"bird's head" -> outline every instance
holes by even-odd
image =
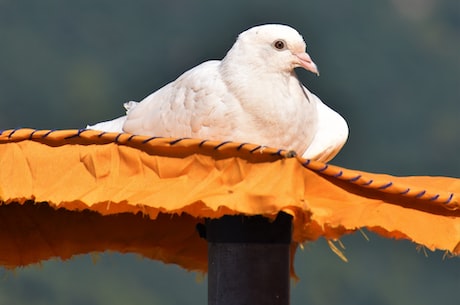
[[[274,72],[292,72],[294,68],[300,67],[319,75],[318,68],[306,51],[306,45],[301,35],[294,29],[286,25],[274,24],[267,24],[250,28],[240,34],[236,42],[226,57],[243,59],[248,59],[246,64],[253,65],[258,65],[262,68]]]

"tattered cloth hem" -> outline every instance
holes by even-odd
[[[367,228],[387,237],[409,239],[430,249],[446,250],[455,255],[460,254],[460,215],[458,196],[460,192],[460,179],[445,177],[400,177],[356,171],[300,158],[288,158],[289,152],[253,144],[186,139],[152,138],[127,134],[118,134],[87,130],[65,130],[59,131],[21,129],[4,131],[0,135],[0,210],[0,264],[7,266],[23,265],[55,256],[64,258],[81,253],[110,250],[124,252],[133,252],[169,263],[175,263],[192,270],[207,270],[206,242],[198,237],[195,226],[206,218],[217,218],[228,214],[263,215],[273,219],[281,210],[293,215],[293,246],[322,237],[334,239],[360,228]],[[38,250],[41,246],[49,250]]]

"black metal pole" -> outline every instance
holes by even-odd
[[[208,305],[290,305],[290,248],[292,225],[292,217],[282,211],[273,222],[261,216],[227,216],[217,219],[209,219],[206,223],[206,238],[208,242]]]

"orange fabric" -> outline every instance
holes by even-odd
[[[286,158],[286,151],[246,144],[185,139],[152,138],[87,130],[40,131],[28,129],[2,131],[0,135],[0,216],[0,264],[12,267],[35,262],[55,256],[67,258],[74,254],[108,250],[134,252],[170,263],[176,263],[188,269],[206,270],[206,242],[198,237],[194,227],[206,217],[216,218],[226,214],[264,215],[272,218],[281,210],[294,216],[293,246],[322,236],[331,239],[364,227],[388,237],[409,239],[430,249],[446,250],[456,255],[460,254],[460,212],[459,207],[460,179],[444,177],[399,177],[355,171],[299,158]]]

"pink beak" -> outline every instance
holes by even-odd
[[[319,76],[319,71],[316,64],[313,62],[308,53],[304,52],[304,53],[293,54],[298,58],[298,64],[305,69],[314,73],[318,76]]]

